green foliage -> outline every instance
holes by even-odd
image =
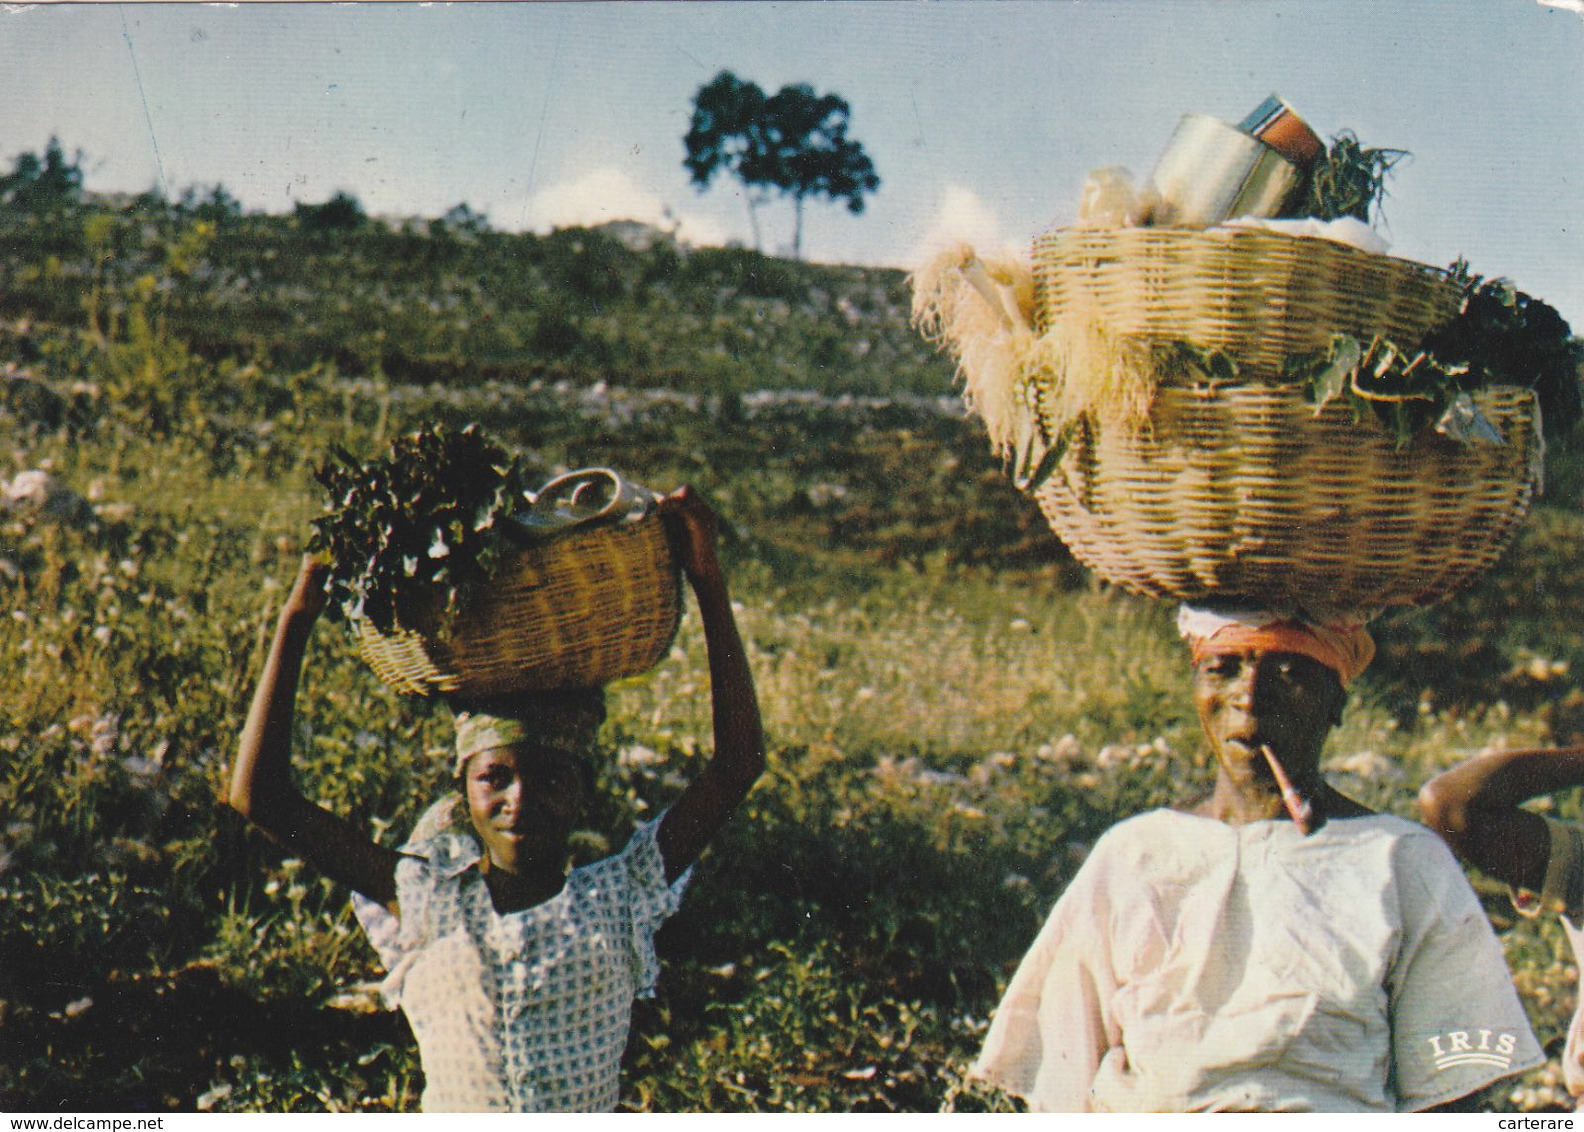
[[[1395,166],[1409,154],[1404,150],[1364,147],[1352,131],[1343,131],[1331,139],[1331,144],[1308,173],[1306,195],[1301,204],[1293,210],[1293,215],[1329,220],[1350,217],[1369,223],[1387,195],[1386,185]]]
[[[1581,416],[1581,398],[1584,394],[1584,340],[1574,336],[1567,322],[1548,304],[1513,287],[1506,279],[1487,280],[1469,273],[1467,262],[1460,259],[1450,269],[1452,279],[1464,289],[1458,314],[1452,322],[1428,335],[1422,348],[1448,368],[1465,368],[1464,389],[1499,384],[1533,388],[1538,397],[1548,437],[1567,437]]]
[[[317,205],[298,203],[293,214],[305,232],[328,233],[351,231],[361,228],[368,222],[368,218],[357,198],[346,191],[339,190],[326,201]]]
[[[840,1096],[842,1112],[918,1111],[935,1106],[944,1051],[920,1031],[941,1026],[930,1007],[873,994],[851,977],[852,969],[823,939],[796,946],[773,942],[766,949],[762,965],[740,971],[732,964],[709,973],[724,1001],[703,1004],[708,1040],[680,1041],[676,1024],[642,1031],[630,1069],[634,1106],[648,1111],[830,1112],[832,1095]],[[665,1010],[658,1021],[673,1024],[675,1014]]]
[[[181,211],[191,215],[196,219],[218,225],[229,224],[242,216],[242,205],[222,184],[216,183],[205,192],[194,186],[190,186],[183,192],[177,207]]]
[[[58,139],[51,136],[42,157],[30,152],[22,152],[17,156],[11,173],[0,177],[0,206],[40,217],[70,211],[82,198],[83,175],[81,150],[68,159]]]
[[[332,561],[331,600],[347,618],[363,617],[383,633],[398,625],[415,626],[419,610],[436,599],[453,608],[460,587],[487,580],[500,554],[511,545],[501,536],[505,520],[523,505],[525,487],[517,460],[472,424],[455,433],[439,424],[394,439],[382,457],[363,463],[336,447],[314,474],[328,496],[325,514],[315,520],[314,549],[326,552]]]
[[[1584,406],[1584,340],[1577,339],[1554,308],[1515,289],[1505,280],[1486,281],[1470,274],[1461,259],[1451,267],[1451,276],[1464,290],[1458,313],[1449,323],[1429,333],[1417,349],[1408,349],[1381,337],[1363,345],[1349,335],[1337,334],[1326,349],[1287,360],[1283,378],[1304,384],[1317,408],[1339,398],[1352,408],[1356,419],[1372,411],[1404,446],[1429,425],[1447,428],[1449,409],[1469,419],[1450,434],[1480,429],[1481,418],[1466,394],[1497,384],[1533,389],[1537,396],[1542,424],[1548,439],[1565,439],[1572,434]],[[1483,423],[1487,435],[1496,435],[1487,421]]]
[[[0,208],[0,337],[25,325],[24,342],[49,337],[50,328],[83,326],[85,296],[99,295],[98,330],[124,341],[136,280],[153,275],[156,286],[147,311],[164,334],[181,342],[194,364],[256,366],[265,379],[327,366],[348,377],[461,388],[492,382],[639,386],[702,394],[802,388],[836,396],[949,395],[950,366],[910,329],[906,318],[909,296],[902,271],[803,264],[735,249],[692,249],[657,231],[618,235],[619,229],[570,230],[543,236],[434,225],[397,227],[374,221],[354,230],[305,232],[291,216],[245,215],[220,219],[164,204],[115,210],[88,200],[69,224],[37,224]],[[172,275],[164,252],[198,218],[214,223],[214,234],[189,276]],[[83,233],[90,220],[99,226],[93,243]]]

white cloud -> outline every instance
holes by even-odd
[[[966,242],[982,253],[1021,252],[1019,243],[1008,238],[1003,231],[1001,221],[994,210],[983,202],[972,190],[961,186],[949,185],[943,191],[912,259],[920,264],[949,245]]]
[[[623,170],[608,166],[583,173],[571,180],[561,182],[540,190],[520,209],[502,209],[504,221],[515,211],[524,226],[543,233],[557,227],[592,226],[619,220],[634,220],[668,230],[676,228],[679,239],[695,246],[724,244],[727,238],[725,230],[708,219],[675,211],[667,206],[661,197],[637,184]]]

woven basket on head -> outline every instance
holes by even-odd
[[[1036,328],[1041,334],[1066,319],[1095,322],[1109,334],[1152,343],[1182,341],[1228,353],[1238,365],[1242,380],[1276,380],[1286,357],[1326,348],[1335,332],[1349,334],[1366,344],[1377,334],[1404,346],[1415,346],[1428,331],[1455,316],[1461,293],[1441,269],[1368,252],[1334,241],[1252,228],[1210,229],[1120,228],[1054,231],[1036,239],[1033,250]]]
[[[482,698],[522,691],[599,685],[649,669],[667,653],[677,630],[680,608],[680,582],[661,517],[654,513],[632,521],[579,526],[547,540],[515,549],[496,571],[490,584],[463,590],[454,613],[448,614],[438,597],[407,626],[383,634],[365,621],[356,625],[360,651],[379,677],[399,693],[426,695],[435,692]]]
[[[1502,386],[1473,395],[1476,404],[1501,433],[1506,443],[1467,445],[1427,432],[1399,450],[1392,433],[1370,416],[1355,423],[1351,410],[1334,401],[1317,415],[1298,386],[1240,385],[1215,388],[1161,387],[1144,429],[1090,421],[1080,428],[1051,475],[1034,492],[1048,522],[1077,558],[1109,581],[1138,594],[1192,600],[1215,596],[1358,609],[1424,604],[1449,596],[1495,562],[1514,533],[1535,491],[1540,456],[1532,391]]]

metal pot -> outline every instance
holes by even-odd
[[[1206,227],[1237,217],[1280,217],[1284,206],[1304,182],[1304,171],[1268,144],[1218,119],[1197,113],[1184,115],[1150,177],[1158,200],[1152,223],[1159,226]]]

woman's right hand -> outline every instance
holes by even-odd
[[[282,617],[297,620],[313,621],[322,613],[328,603],[329,596],[327,585],[331,570],[329,562],[316,552],[303,555],[295,581],[282,610]]]

